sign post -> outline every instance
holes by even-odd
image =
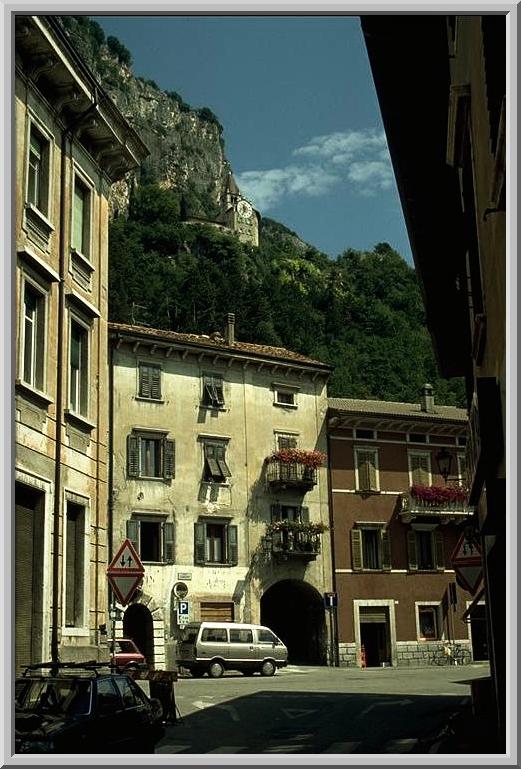
[[[481,549],[478,543],[474,541],[468,541],[464,534],[462,534],[451,556],[451,563],[457,576],[457,580],[461,587],[474,595],[482,579],[482,558]]]
[[[122,606],[126,606],[134,594],[137,587],[142,580],[145,570],[137,552],[129,539],[125,540],[114,557],[107,570],[107,575],[113,594],[113,598],[111,610],[112,628],[112,654],[114,654],[115,644],[115,628],[118,611],[115,604],[117,599]]]
[[[324,607],[328,610],[329,616],[331,650],[330,660],[331,658],[331,664],[336,667],[338,666],[338,655],[337,651],[338,647],[337,638],[337,618],[338,596],[338,592],[326,592],[324,595]]]

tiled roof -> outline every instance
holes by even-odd
[[[422,411],[420,403],[408,403],[372,400],[341,398],[328,398],[329,409],[358,414],[371,414],[394,417],[405,417],[424,418],[428,420],[446,420],[466,422],[468,417],[465,409],[435,404],[434,411],[428,412]]]
[[[203,347],[215,351],[219,350],[226,354],[240,353],[257,357],[268,357],[321,368],[328,373],[332,368],[322,362],[283,348],[237,341],[230,345],[220,335],[202,335],[182,333],[134,325],[115,323],[109,323],[109,331],[113,333],[119,332],[133,336],[147,337],[151,342],[155,340]]]

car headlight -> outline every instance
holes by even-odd
[[[48,741],[32,740],[22,740],[19,751],[21,753],[45,753],[54,752],[55,746],[53,742],[49,740]]]

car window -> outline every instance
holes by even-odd
[[[202,632],[201,640],[204,642],[227,642],[227,633],[225,628],[205,628]]]
[[[268,629],[258,629],[258,636],[259,642],[265,643],[276,644],[279,642],[277,637]]]
[[[144,704],[149,705],[150,701],[145,693],[138,684],[131,680],[128,681],[128,682],[138,702]]]
[[[242,629],[230,629],[230,643],[253,643],[253,635],[252,630]]]
[[[98,699],[97,697],[99,712],[112,712],[121,707],[121,700],[112,680],[107,678],[108,679],[98,679],[97,685]]]
[[[136,699],[134,691],[130,685],[128,678],[120,677],[122,678],[116,678],[115,681],[117,687],[122,697],[124,705],[127,708],[133,707],[141,703],[136,702]]]

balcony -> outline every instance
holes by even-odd
[[[457,522],[466,519],[474,513],[474,508],[468,505],[468,490],[460,486],[437,487],[433,486],[421,486],[417,485],[411,487],[410,491],[401,495],[401,506],[400,515],[403,523],[409,523],[413,520],[426,519],[434,519],[442,523]]]
[[[317,451],[307,451],[296,449],[281,449],[266,459],[267,466],[266,477],[268,485],[272,490],[297,489],[303,491],[310,491],[317,484],[317,468],[321,466],[325,459],[325,455]]]
[[[321,551],[321,535],[327,528],[321,523],[302,523],[290,521],[278,521],[268,526],[266,535],[264,539],[266,550],[272,554],[275,560],[281,561],[296,560],[315,560]]]

